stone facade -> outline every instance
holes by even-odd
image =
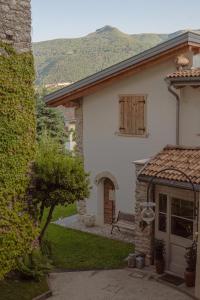
[[[153,245],[153,227],[152,225],[148,225],[144,222],[142,221],[141,214],[141,204],[142,202],[146,202],[147,194],[147,185],[146,183],[137,181],[136,185],[135,196],[135,221],[136,225],[135,238],[135,248],[136,252],[143,253],[147,256],[145,256],[145,261],[146,265],[148,265],[152,264],[152,255],[153,249],[152,251]],[[136,177],[143,166],[144,168],[144,163],[139,162],[135,162],[136,172]]]
[[[31,0],[0,0],[0,41],[10,44],[19,52],[26,52],[31,50]]]
[[[76,138],[77,152],[82,158],[83,156],[83,103],[82,105],[83,100],[81,99],[79,99],[75,108],[75,112],[76,128]]]
[[[75,116],[76,124],[75,128],[76,132],[76,142],[77,152],[83,159],[83,108],[82,99],[79,99],[79,100],[75,109]],[[84,221],[84,217],[86,214],[86,200],[79,200],[81,201],[77,201],[77,211],[79,216],[79,220],[83,222]]]
[[[200,299],[200,220],[198,223],[198,244],[197,257],[196,274],[196,278],[195,291],[195,295],[197,299]],[[200,215],[200,204],[199,206],[199,217]],[[198,201],[200,202],[200,195],[199,193],[199,197]]]

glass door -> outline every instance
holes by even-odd
[[[184,255],[187,247],[191,245],[194,235],[195,228],[194,209],[193,193],[190,191],[186,191],[174,188],[166,187],[156,186],[156,206],[155,210],[156,214],[155,223],[155,238],[163,240],[165,243],[166,252],[165,257],[166,264],[165,266],[166,270],[176,274],[180,276],[183,276],[186,265]]]
[[[171,202],[170,223],[170,260],[169,267],[171,271],[183,276],[186,265],[184,256],[186,250],[185,248],[190,246],[192,242],[193,238],[194,224],[194,205],[193,201],[183,199],[174,197],[171,197],[170,202]]]

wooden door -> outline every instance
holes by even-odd
[[[104,181],[104,223],[106,223],[111,224],[115,217],[115,190],[113,182],[109,179],[107,177]]]

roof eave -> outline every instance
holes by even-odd
[[[198,86],[196,87],[200,86],[200,77],[180,77],[174,78],[176,77],[170,77],[172,78],[167,78],[167,81],[171,83],[174,87],[191,86]]]
[[[186,189],[188,190],[192,190],[192,187],[190,183],[186,182],[171,180],[155,177],[154,181],[152,182],[155,184],[167,186],[178,188]],[[150,182],[153,177],[154,176],[150,176],[142,175],[142,174],[137,177],[138,181],[145,182]],[[200,184],[195,184],[194,182],[194,186],[196,191],[200,191]]]

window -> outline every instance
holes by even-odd
[[[200,66],[200,54],[196,54],[198,55],[194,55],[193,58],[193,67],[195,68],[199,68]]]
[[[172,198],[171,207],[171,233],[188,239],[192,239],[193,237],[193,228],[194,210],[194,206],[193,202],[175,198]]]
[[[159,194],[159,207],[158,224],[158,230],[164,232],[168,231],[167,230],[167,195],[163,194]]]
[[[119,132],[123,134],[133,135],[137,136],[141,136],[145,135],[146,131],[146,123],[145,125],[146,119],[145,115],[146,113],[146,96],[144,95],[121,95],[119,99],[120,113],[120,121]]]

